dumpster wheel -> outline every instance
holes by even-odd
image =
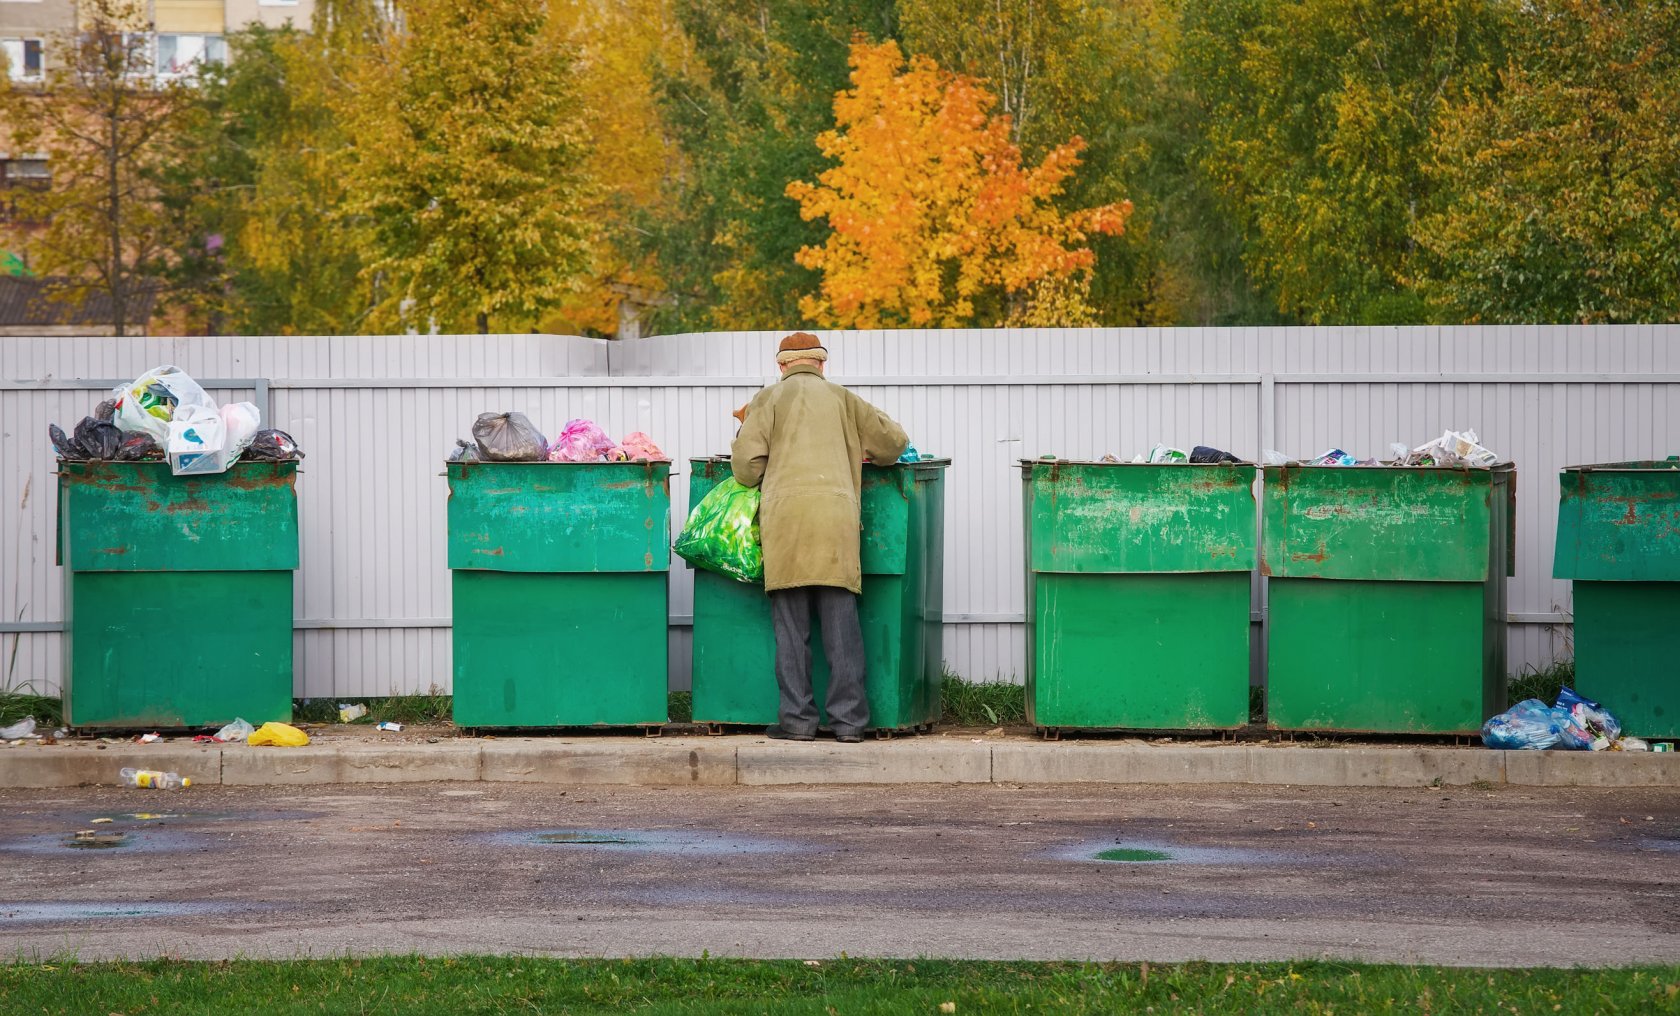
[[[1054,727],[1039,727],[1038,732],[1042,739],[1046,741],[1060,741],[1061,737],[1061,732],[1060,728]]]

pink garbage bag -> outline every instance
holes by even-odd
[[[631,460],[657,462],[670,460],[646,433],[638,431],[625,436],[621,447],[627,454],[627,458]]]
[[[605,453],[613,446],[613,442],[595,422],[584,419],[575,419],[568,422],[550,447],[548,457],[550,462],[590,462],[601,461]]]

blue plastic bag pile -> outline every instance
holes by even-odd
[[[1481,732],[1486,747],[1501,749],[1624,750],[1631,751],[1648,750],[1649,746],[1639,738],[1622,736],[1621,726],[1613,715],[1596,702],[1582,697],[1571,688],[1563,687],[1554,706],[1548,706],[1540,699],[1525,700],[1487,721]]]

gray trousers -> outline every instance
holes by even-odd
[[[792,733],[815,733],[819,720],[813,692],[810,628],[813,611],[818,616],[830,676],[825,704],[830,726],[836,733],[862,733],[870,719],[865,687],[866,661],[856,595],[840,587],[808,586],[770,592],[776,651],[776,675],[780,693],[779,725]]]

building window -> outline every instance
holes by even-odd
[[[156,60],[157,74],[161,77],[174,77],[189,76],[196,73],[195,65],[214,63],[221,64],[226,63],[226,50],[224,37],[217,35],[160,34],[157,37],[157,55]]]
[[[0,188],[10,188],[27,187],[35,189],[46,189],[50,184],[51,177],[48,162],[45,157],[0,157]]]
[[[4,50],[10,78],[15,80],[41,79],[43,72],[43,44],[41,39],[2,39],[0,43],[0,50]]]

